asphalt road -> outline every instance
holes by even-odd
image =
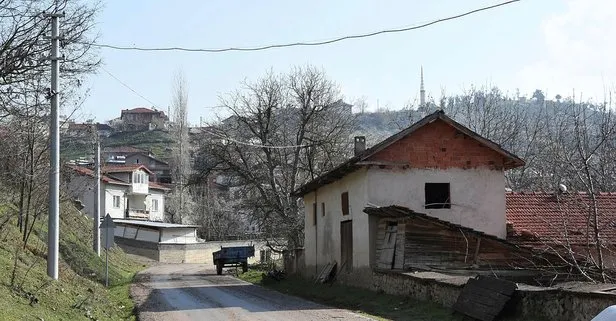
[[[139,313],[139,320],[149,321],[170,320],[178,321],[193,320],[233,320],[252,321],[261,320],[266,321],[285,320],[299,321],[324,320],[370,320],[369,318],[344,310],[332,308],[250,284],[228,275],[218,276],[210,266],[199,264],[171,264],[154,266],[142,272],[137,276],[137,280],[130,289]]]

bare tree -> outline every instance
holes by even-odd
[[[221,98],[221,103],[232,115],[207,131],[208,139],[204,139],[200,149],[201,157],[209,158],[208,166],[199,168],[199,172],[202,176],[213,171],[225,173],[235,185],[243,187],[242,210],[250,213],[250,217],[259,223],[262,235],[274,248],[278,245],[293,247],[303,244],[303,224],[302,205],[290,194],[301,185],[335,166],[350,154],[350,135],[354,118],[350,110],[341,103],[338,86],[326,77],[325,72],[309,66],[295,68],[288,74],[267,73],[264,77],[254,82],[244,82],[242,88]]]
[[[182,72],[178,71],[175,76],[174,83],[172,103],[173,113],[173,120],[171,126],[171,134],[174,140],[172,151],[171,169],[174,188],[168,199],[167,208],[168,219],[170,222],[177,223],[187,222],[194,209],[194,205],[188,188],[187,183],[192,171],[190,139],[189,138],[189,127],[187,115],[188,101],[188,90],[186,81]]]

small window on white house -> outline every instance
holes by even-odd
[[[450,183],[425,183],[425,209],[438,209],[451,208],[450,187]]]
[[[151,211],[154,212],[158,212],[158,201],[157,199],[153,199],[152,202],[152,206]]]
[[[121,197],[116,195],[114,195],[113,198],[113,207],[116,208],[120,208],[121,202]]]

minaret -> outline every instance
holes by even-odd
[[[423,70],[423,66],[421,66],[421,73],[420,92],[420,103],[419,107],[420,109],[424,109],[426,107],[425,104],[425,94],[424,83]]]

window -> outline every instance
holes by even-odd
[[[325,203],[323,203],[325,202],[321,203],[321,210],[322,216],[325,216]]]
[[[152,202],[152,206],[151,211],[154,212],[158,212],[158,201],[157,199],[153,199]]]
[[[450,189],[450,183],[425,183],[425,209],[436,209],[451,208]]]
[[[113,207],[116,208],[120,208],[121,202],[121,197],[116,195],[114,195],[113,198]]]
[[[316,226],[317,224],[317,203],[315,203],[317,202],[313,203],[313,208],[312,212],[313,220],[313,225]]]
[[[341,199],[342,215],[349,215],[349,201],[348,192],[345,192],[341,194]]]
[[[134,175],[134,183],[139,184],[147,184],[148,182],[148,175],[142,172],[135,172]]]

